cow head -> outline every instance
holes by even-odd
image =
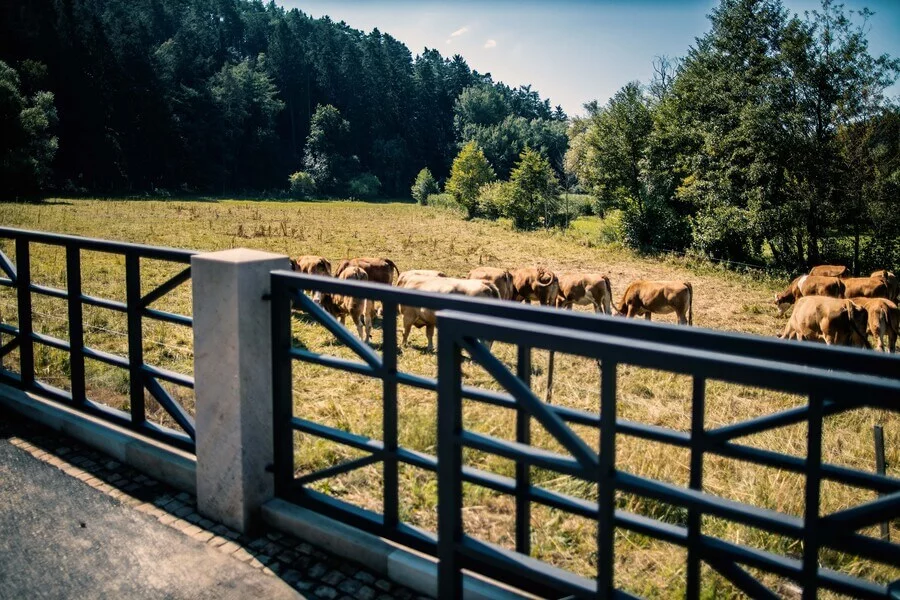
[[[783,316],[790,306],[794,304],[795,300],[795,296],[790,288],[780,294],[776,293],[774,296],[774,303],[778,310],[778,315]]]
[[[350,265],[350,261],[347,259],[342,259],[339,264],[337,268],[334,273],[334,276],[338,276]]]

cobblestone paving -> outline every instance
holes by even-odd
[[[330,554],[306,542],[273,530],[266,530],[258,537],[247,537],[203,517],[196,510],[196,499],[188,493],[180,492],[66,436],[15,417],[4,415],[0,422],[0,433],[13,445],[159,522],[254,567],[271,576],[277,576],[307,597],[329,600],[423,600],[427,599],[362,567]]]

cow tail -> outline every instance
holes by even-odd
[[[608,277],[604,277],[604,282],[607,292],[607,298],[608,306],[604,307],[608,310],[608,314],[612,314],[612,310],[611,306],[614,302],[612,294],[611,285],[610,281]]]
[[[388,265],[394,269],[398,277],[399,277],[400,273],[399,269],[394,262],[389,259],[385,258],[384,260]]]
[[[688,325],[691,326],[693,325],[693,317],[692,319],[693,312],[692,308],[693,300],[693,293],[692,286],[689,282],[685,282],[688,292],[689,297],[688,300]]]

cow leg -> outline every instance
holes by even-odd
[[[408,345],[408,341],[409,335],[413,325],[413,321],[404,315],[403,324],[404,330],[401,345],[404,347]]]
[[[636,317],[638,312],[636,307],[632,304],[628,304],[627,306],[626,317],[631,318]]]
[[[644,315],[646,320],[649,321],[651,321],[652,320],[651,316],[651,312],[647,311]]]
[[[366,342],[371,342],[371,335],[373,324],[373,314],[367,313],[364,318],[365,318]]]
[[[435,326],[430,324],[426,326],[426,331],[427,343],[426,352],[434,352],[433,336],[434,337]]]
[[[368,341],[366,338],[364,328],[364,318],[361,313],[353,316],[353,320],[358,332],[358,336],[361,340]]]
[[[792,339],[791,332],[793,331],[789,322],[785,327],[783,331],[779,337],[781,339]]]
[[[688,321],[685,315],[685,313],[681,312],[677,312],[676,315],[678,324],[681,325],[687,325]]]

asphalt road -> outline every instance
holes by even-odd
[[[0,436],[0,599],[138,598],[157,599],[245,599],[249,598],[296,599],[303,597],[280,579],[265,574],[182,534],[92,488],[11,445],[5,436]]]

